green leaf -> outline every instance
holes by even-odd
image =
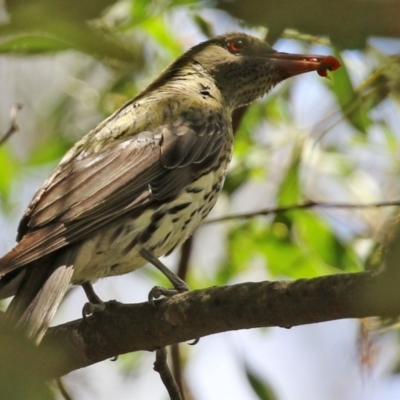
[[[194,5],[198,5],[199,1],[197,0],[171,0],[171,7],[173,6],[177,6]]]
[[[50,52],[65,50],[71,47],[70,45],[54,38],[49,37],[32,35],[33,36],[23,36],[13,37],[4,42],[0,43],[0,53],[6,53],[13,52],[17,53],[34,54]]]
[[[257,254],[257,250],[253,235],[253,224],[252,220],[247,222],[238,224],[239,225],[231,229],[228,236],[228,250],[229,258],[221,265],[216,275],[217,283],[219,285],[225,284],[233,277],[240,272],[246,269],[250,260]]]
[[[292,161],[280,186],[278,193],[278,205],[281,206],[298,203],[301,199],[301,194],[299,184],[299,178],[300,156],[300,149],[295,149]]]
[[[285,100],[283,96],[272,96],[267,98],[267,100],[265,104],[266,108],[266,112],[269,121],[283,122],[285,123],[291,119],[290,111],[289,113],[288,107],[289,101]]]
[[[251,107],[247,108],[245,113],[243,117],[236,136],[238,138],[244,138],[251,137],[251,132],[253,132],[255,127],[264,119],[266,118],[267,109],[264,103],[254,103]],[[236,144],[237,139],[235,141],[235,148]]]
[[[146,19],[147,19],[150,13],[149,12],[149,2],[146,0],[136,0],[131,2],[131,14],[134,25],[142,22]]]
[[[138,369],[140,366],[140,364],[143,360],[143,354],[140,352],[134,352],[132,353],[122,354],[118,356],[117,364],[120,370],[125,377],[129,377],[138,373]]]
[[[182,48],[175,36],[171,34],[171,30],[164,18],[160,15],[156,15],[149,18],[143,21],[140,26],[146,33],[148,35],[154,39],[162,46],[163,50],[169,50],[172,54],[173,58],[179,56],[182,52]]]
[[[11,186],[16,175],[19,171],[20,165],[17,159],[13,155],[7,146],[3,145],[0,149],[0,171],[2,171],[0,174],[0,199],[3,206],[9,205],[8,204]]]
[[[309,278],[318,276],[326,271],[322,268],[320,263],[305,249],[298,246],[289,233],[287,237],[282,237],[280,231],[282,230],[273,226],[271,230],[265,231],[264,235],[257,238],[258,250],[265,257],[268,269],[271,274],[276,277],[280,277],[284,276],[292,278]]]
[[[199,14],[195,14],[197,15],[194,15],[193,20],[194,24],[197,26],[204,36],[205,36],[209,39],[210,39],[217,35],[215,33],[213,24],[208,20]]]
[[[231,194],[246,181],[250,178],[250,170],[245,166],[243,162],[241,162],[234,168],[233,168],[227,176],[223,189],[225,193]]]
[[[65,142],[58,137],[56,137],[51,140],[47,140],[45,144],[41,144],[35,148],[32,152],[27,164],[31,166],[36,166],[46,164],[51,162],[58,161],[62,158],[68,149],[69,149],[70,145]]]
[[[340,54],[336,49],[335,55],[341,62],[342,66],[335,73],[331,80],[331,84],[330,86],[333,91],[344,114],[348,120],[356,129],[365,134],[366,134],[367,130],[371,123],[368,113],[372,105],[364,100],[360,93],[356,92],[351,82],[349,74],[345,64],[342,59]]]
[[[346,246],[334,233],[332,229],[324,219],[314,212],[304,210],[293,213],[293,219],[295,226],[296,234],[299,245],[309,250],[312,255],[327,265],[334,268],[349,272],[353,272],[361,270],[356,256],[349,245]]]
[[[245,368],[246,374],[247,379],[251,387],[260,400],[276,400],[278,399],[271,386],[266,382],[262,380],[255,374],[251,370],[251,369],[246,366]]]
[[[361,267],[358,259],[350,244],[343,243],[335,234],[333,230],[323,218],[313,212],[304,210],[298,210],[282,214],[277,214],[270,225],[265,217],[259,217],[236,226],[229,232],[228,249],[229,258],[221,268],[218,273],[219,284],[225,284],[237,274],[246,269],[255,257],[263,257],[270,274],[276,277],[309,278],[341,271],[351,272],[360,271]]]

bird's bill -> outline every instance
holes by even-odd
[[[332,56],[313,55],[301,54],[294,54],[279,52],[275,52],[268,56],[268,59],[272,61],[276,67],[283,70],[288,73],[288,77],[290,77],[309,72],[316,71],[321,76],[327,76],[327,70],[334,71],[340,67],[341,65],[340,61],[336,58]]]

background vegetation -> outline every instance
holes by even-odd
[[[10,106],[16,102],[24,104],[17,118],[19,129],[0,148],[0,254],[13,247],[17,221],[35,191],[72,143],[133,96],[184,50],[209,37],[233,30],[242,30],[267,39],[276,49],[289,52],[332,54],[341,59],[343,66],[326,80],[313,73],[280,85],[273,93],[236,116],[238,124],[234,157],[222,195],[208,221],[181,250],[165,260],[170,266],[178,266],[192,289],[250,281],[305,278],[381,267],[382,251],[394,229],[400,193],[400,128],[399,107],[400,81],[400,29],[398,22],[400,4],[393,2],[343,0],[332,2],[314,0],[242,1],[212,3],[193,0],[90,0],[17,0],[0,2],[0,128],[6,133],[10,122]],[[303,327],[279,334],[278,329],[220,334],[221,338],[204,338],[193,348],[183,345],[180,356],[188,399],[392,399],[400,393],[400,381],[396,374],[398,354],[397,333],[376,334],[369,321],[349,321],[318,327]],[[165,391],[155,374],[151,372],[152,354],[134,353],[122,356],[116,363],[104,363],[72,373],[64,380],[69,394],[76,399],[166,398]],[[99,282],[96,286],[102,298],[130,302],[144,301],[151,286],[166,283],[153,268],[144,268],[132,275]],[[81,288],[72,289],[57,317],[57,324],[79,317],[84,298]],[[26,387],[41,398],[61,395],[42,386],[32,389],[32,373],[27,367]],[[5,333],[1,372],[14,362],[7,338],[14,335]],[[19,376],[12,388],[22,391],[18,398],[26,398]],[[360,207],[373,204],[380,207]]]

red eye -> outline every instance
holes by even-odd
[[[228,42],[227,46],[229,51],[234,54],[238,54],[241,53],[244,47],[244,44],[242,40],[238,39],[236,40],[232,40]]]

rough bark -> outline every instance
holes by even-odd
[[[42,346],[52,346],[56,351],[67,355],[68,361],[52,371],[53,378],[121,354],[136,351],[152,351],[161,347],[218,333],[235,330],[274,326],[288,328],[300,325],[347,318],[360,318],[372,316],[392,316],[400,314],[400,299],[397,281],[387,279],[384,274],[362,273],[334,275],[296,281],[252,282],[222,287],[213,287],[177,295],[171,298],[157,301],[155,308],[148,303],[132,304],[123,304],[112,301],[107,303],[105,312],[89,317],[87,321],[77,320],[49,329]]]

